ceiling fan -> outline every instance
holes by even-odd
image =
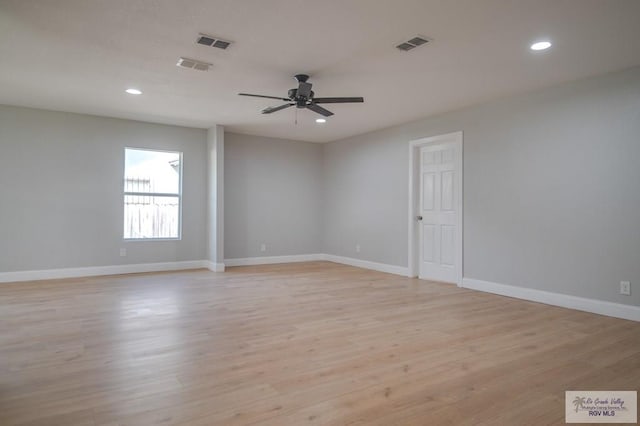
[[[365,100],[361,97],[335,97],[315,98],[312,89],[312,84],[307,82],[310,76],[303,74],[299,74],[294,76],[298,83],[298,87],[289,90],[287,97],[280,97],[242,93],[238,95],[280,100],[286,102],[285,104],[273,107],[269,107],[262,110],[262,114],[269,114],[294,106],[301,109],[308,109],[326,117],[334,115],[332,112],[317,104],[340,103],[361,103]]]

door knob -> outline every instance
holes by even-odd
[[[423,217],[421,216],[417,216],[416,219],[418,221],[422,221]]]

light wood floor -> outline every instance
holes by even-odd
[[[564,390],[637,390],[640,384],[640,324],[632,322],[564,309],[324,262],[233,268],[223,274],[199,271],[90,278],[0,285],[0,425],[246,425],[251,424],[286,425],[347,424],[370,425],[531,425],[564,424]]]

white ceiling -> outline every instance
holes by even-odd
[[[223,124],[229,131],[318,142],[330,141],[500,97],[574,79],[640,65],[640,0],[325,0],[321,1],[301,0],[0,0],[0,103],[199,127]],[[236,96],[239,91],[280,96],[296,85],[293,74],[310,73],[316,97],[364,96],[365,104],[326,105],[336,114],[323,125],[314,124],[316,113],[292,108],[269,115],[260,115],[260,110],[279,101]],[[194,40],[200,31],[235,42],[227,51],[197,45]],[[213,63],[213,69],[205,73],[174,66],[180,55]],[[434,40],[405,54],[393,47],[419,33]],[[549,38],[555,45],[548,51],[536,54],[527,48],[533,41]],[[136,97],[123,93],[127,87],[140,88],[145,94]]]

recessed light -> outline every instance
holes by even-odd
[[[125,89],[126,93],[133,95],[138,95],[142,94],[142,91],[139,90],[134,88]]]
[[[548,41],[542,41],[534,43],[530,46],[531,50],[538,51],[545,50],[551,47],[552,44]]]
[[[315,122],[320,124],[325,123],[326,123],[326,119],[322,118],[317,118],[315,121]]]

